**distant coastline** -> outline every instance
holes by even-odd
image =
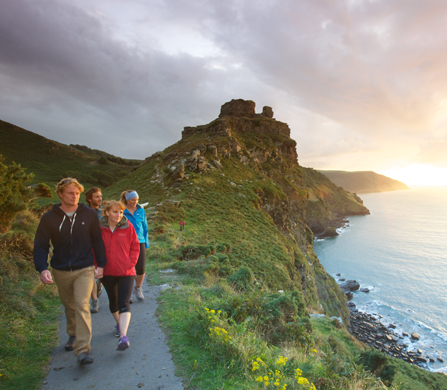
[[[326,176],[335,184],[341,187],[348,192],[360,194],[392,191],[399,190],[406,190],[410,188],[404,183],[380,174],[378,174],[372,171],[350,171],[328,170],[320,170],[318,171]]]

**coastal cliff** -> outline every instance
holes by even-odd
[[[148,157],[143,165],[125,179],[111,187],[110,191],[117,193],[130,186],[135,188],[136,182],[140,183],[139,197],[149,200],[151,220],[154,225],[164,224],[183,219],[190,228],[200,230],[203,234],[188,238],[188,242],[202,245],[224,241],[233,247],[228,256],[232,268],[247,267],[253,272],[257,287],[275,291],[279,290],[300,291],[309,312],[325,313],[342,317],[345,322],[349,321],[346,299],[335,281],[322,267],[313,250],[314,233],[321,233],[327,228],[341,226],[346,215],[369,214],[359,198],[339,188],[318,172],[299,165],[295,141],[290,138],[290,129],[288,125],[273,118],[273,109],[264,106],[262,113],[256,115],[254,102],[239,99],[223,104],[219,117],[206,125],[184,128],[181,140],[163,151]]]

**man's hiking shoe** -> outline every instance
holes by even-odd
[[[97,294],[97,298],[99,298],[102,293],[103,289],[103,285],[100,280],[96,280]]]
[[[93,313],[97,313],[99,310],[99,302],[97,298],[96,300],[92,300],[90,307],[90,312]]]
[[[135,296],[136,296],[138,300],[144,300],[144,296],[143,294],[142,287],[136,287],[135,285],[134,290]]]
[[[130,344],[129,339],[125,336],[124,336],[120,338],[118,343],[117,350],[122,351],[123,351],[128,348],[129,348]]]
[[[118,323],[115,327],[115,334],[114,332],[115,337],[120,337],[120,328]]]
[[[68,341],[67,342],[65,346],[65,350],[68,351],[73,351],[76,344],[76,336],[70,336]]]
[[[80,365],[84,365],[91,364],[93,363],[93,359],[90,353],[91,352],[82,352],[78,357],[78,362]]]

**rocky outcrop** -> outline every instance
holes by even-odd
[[[220,118],[228,116],[235,117],[240,117],[253,118],[255,115],[255,104],[252,100],[234,99],[222,105],[221,110],[219,117]]]
[[[349,280],[340,285],[340,287],[344,292],[347,291],[356,291],[360,288],[360,284],[355,280]]]

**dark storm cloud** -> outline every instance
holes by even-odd
[[[144,157],[178,140],[182,129],[178,124],[188,116],[188,109],[183,103],[201,89],[209,74],[204,61],[186,54],[170,55],[148,48],[144,51],[112,39],[112,31],[97,18],[69,3],[50,1],[2,1],[0,17],[0,80],[3,91],[12,92],[1,96],[2,119],[13,121],[35,132],[40,125],[46,136],[63,142],[84,143],[93,142],[96,149],[101,146],[120,155]],[[124,134],[134,139],[127,145],[123,142],[109,145],[111,140]]]
[[[438,166],[446,166],[447,107],[446,46],[445,21],[447,3],[440,1],[393,0],[389,1],[239,0],[218,1],[214,0],[127,0],[68,1],[60,0],[0,0],[0,83],[3,93],[0,99],[0,118],[62,142],[81,143],[126,157],[144,157],[177,141],[184,126],[205,124],[218,116],[220,105],[234,97],[256,101],[258,111],[265,105],[273,106],[276,119],[288,122],[297,141],[300,162],[318,168],[371,169],[400,161],[430,163],[436,158]]]

